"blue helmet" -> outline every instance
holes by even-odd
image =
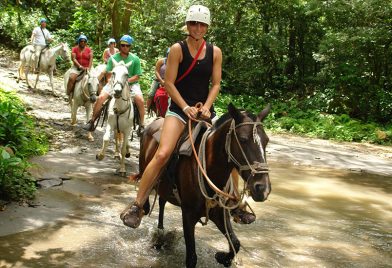
[[[39,22],[41,25],[44,21],[46,24],[47,20],[45,18],[41,18],[39,21]]]
[[[131,36],[127,35],[123,35],[125,36],[122,36],[120,40],[120,44],[126,44],[130,45],[132,44],[134,40]]]
[[[78,37],[77,42],[79,44],[81,40],[85,40],[86,43],[88,40],[86,36],[82,34]]]

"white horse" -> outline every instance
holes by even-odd
[[[112,76],[108,85],[114,90],[114,98],[111,99],[108,111],[109,111],[108,119],[104,136],[103,137],[103,146],[100,152],[96,156],[96,160],[103,160],[110,139],[110,135],[113,130],[114,137],[120,136],[118,134],[123,134],[122,144],[121,148],[120,167],[119,173],[123,176],[126,176],[125,161],[125,157],[129,157],[129,150],[130,146],[128,140],[133,124],[134,110],[131,98],[129,85],[128,84],[128,66],[121,62],[119,63],[113,60],[114,66],[115,66],[112,71]],[[118,151],[118,139],[115,138],[116,153]]]
[[[53,92],[54,89],[53,84],[53,71],[56,66],[56,60],[57,56],[61,56],[64,59],[68,61],[70,52],[69,46],[65,43],[62,43],[50,49],[45,49],[42,53],[40,62],[36,79],[34,87],[35,90],[39,79],[40,72],[45,72],[49,75],[51,87]],[[26,81],[29,88],[31,88],[29,82],[28,75],[30,70],[35,70],[35,62],[32,55],[36,52],[33,45],[28,45],[24,47],[20,53],[20,64],[18,70],[18,84],[24,72]]]
[[[92,105],[96,100],[96,93],[98,89],[99,84],[98,77],[99,73],[94,69],[85,74],[82,79],[76,82],[74,87],[74,91],[72,95],[72,98],[70,102],[71,110],[71,125],[75,127],[77,120],[77,111],[79,107],[84,106],[86,111],[86,117],[87,123],[91,118],[92,109]],[[64,75],[64,86],[66,92],[67,90],[67,84],[68,84],[70,69]],[[92,132],[88,132],[87,137],[90,142],[94,141],[92,134]]]
[[[95,67],[95,71],[96,71],[98,75],[99,85],[97,95],[99,95],[102,89],[106,84],[106,76],[105,78],[106,70],[106,64],[100,64]]]

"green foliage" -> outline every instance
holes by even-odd
[[[372,121],[385,125],[392,125],[392,42],[391,38],[392,8],[390,1],[384,0],[355,0],[351,1],[339,0],[330,1],[310,0],[306,1],[296,0],[256,1],[234,0],[220,1],[205,0],[197,2],[208,6],[211,11],[212,23],[205,38],[220,47],[223,53],[222,92],[236,95],[249,95],[261,102],[283,103],[288,99],[295,100],[302,110],[317,111],[317,114],[345,114],[362,122]],[[39,1],[24,1],[19,5],[9,1],[0,10],[0,38],[6,41],[13,40],[16,45],[23,46],[30,37],[32,28],[37,24],[38,18],[43,16],[49,19],[48,28],[59,41],[65,41],[72,46],[77,36],[82,32],[87,35],[96,59],[95,63],[100,60],[108,38],[115,32],[119,34],[131,34],[136,40],[131,50],[141,58],[144,74],[141,79],[142,91],[148,91],[156,60],[164,55],[164,51],[172,44],[184,38],[184,33],[179,29],[183,26],[187,8],[196,1],[182,0],[158,1],[154,0],[134,1],[115,1],[103,0],[97,1],[41,0]],[[125,25],[122,14],[129,9],[131,14],[129,30],[112,24]],[[247,100],[244,96],[235,101],[243,107],[252,106],[254,102]],[[294,126],[299,131],[303,131],[309,127]]]
[[[9,154],[4,147],[0,147],[0,196],[5,200],[14,200],[29,199],[33,198],[36,190],[35,183],[34,179],[27,174],[26,168],[29,166],[27,162],[16,156]]]
[[[48,148],[48,143],[45,135],[39,133],[36,129],[35,120],[27,114],[24,105],[16,95],[15,93],[1,89],[0,90],[0,145],[4,145],[13,149],[18,156],[25,157],[42,154],[46,152]]]
[[[295,99],[292,99],[286,102],[273,102],[270,113],[264,122],[266,127],[269,131],[280,132],[287,132],[312,137],[342,141],[359,142],[367,142],[379,144],[392,144],[392,125],[388,125],[384,126],[376,123],[368,123],[352,118],[346,114],[337,115],[333,114],[327,114],[311,107],[306,104]],[[227,111],[227,105],[231,102],[237,107],[250,111],[257,114],[263,109],[267,102],[261,98],[256,98],[246,95],[238,95],[220,94],[215,104],[215,109],[219,116]]]
[[[28,198],[32,198],[35,190],[34,182],[25,170],[29,165],[26,160],[28,156],[44,154],[48,149],[48,142],[46,136],[40,133],[32,117],[27,114],[23,104],[15,93],[0,89],[0,194],[3,198],[16,200]]]

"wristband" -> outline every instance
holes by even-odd
[[[188,108],[189,108],[191,107],[187,105],[188,106],[186,106],[182,109],[184,113]]]

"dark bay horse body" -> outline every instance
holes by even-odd
[[[265,150],[269,139],[265,132],[261,123],[269,112],[269,106],[260,112],[258,116],[237,110],[231,103],[228,108],[229,112],[220,118],[210,130],[205,143],[205,170],[217,188],[223,190],[229,179],[231,171],[236,168],[245,182],[246,189],[255,201],[265,201],[271,191]],[[158,189],[160,200],[159,228],[163,229],[163,207],[167,201],[182,208],[183,229],[186,246],[186,267],[196,267],[197,257],[195,249],[195,226],[201,217],[208,217],[225,236],[232,245],[229,252],[219,252],[214,256],[218,262],[226,266],[230,266],[233,258],[240,248],[240,243],[233,231],[230,220],[229,213],[224,213],[224,208],[218,204],[206,212],[206,198],[199,185],[198,166],[194,156],[188,156],[180,155],[175,171],[175,181],[180,197],[180,203],[173,194],[172,184],[168,182],[168,178],[166,170],[161,173]],[[139,165],[141,174],[154,155],[158,145],[152,135],[162,126],[163,120],[157,120],[146,128],[141,143]],[[206,184],[206,192],[210,198],[214,196],[215,192]],[[148,200],[143,208],[147,214],[150,206]],[[195,142],[198,149],[203,143],[199,139]]]

